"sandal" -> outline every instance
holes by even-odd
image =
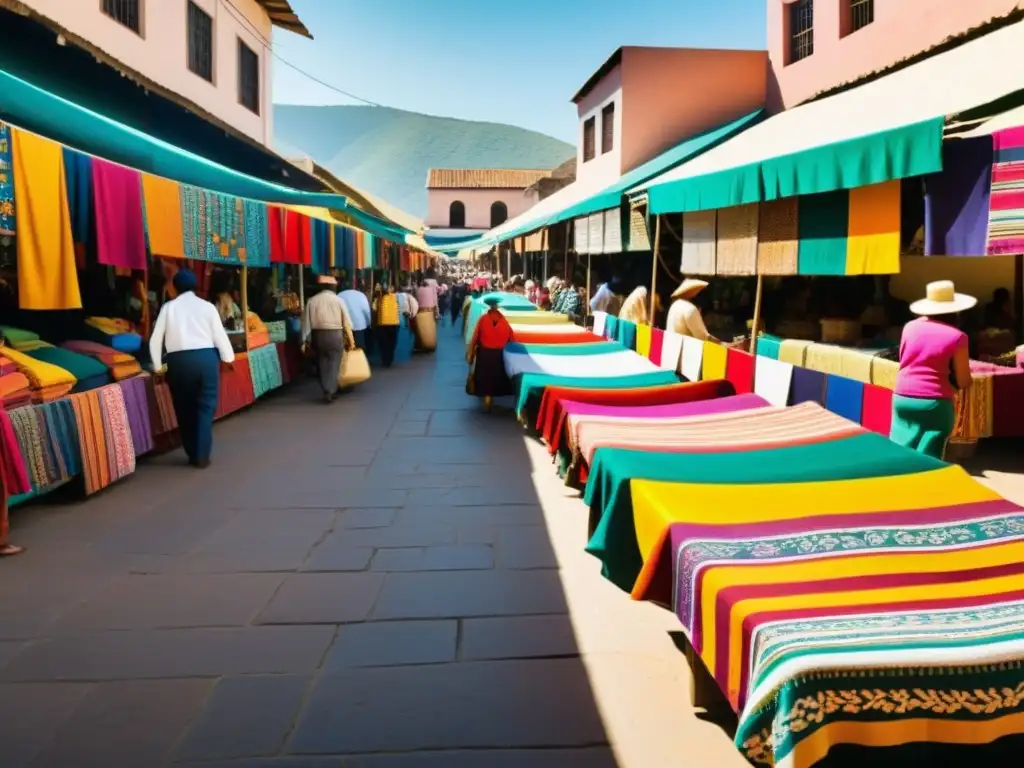
[[[0,558],[16,556],[25,552],[25,548],[9,544],[0,546]]]

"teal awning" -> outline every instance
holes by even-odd
[[[633,194],[647,193],[650,213],[663,214],[716,209],[786,197],[835,191],[937,172],[942,169],[941,148],[946,119],[990,104],[1024,90],[1024,69],[1005,65],[1018,57],[1024,42],[1024,22],[1016,22],[856,87],[779,113],[699,156],[631,190]]]
[[[33,85],[0,69],[0,119],[83,152],[145,172],[220,193],[271,203],[332,208],[351,216],[361,228],[387,240],[403,244],[409,231],[380,220],[351,204],[342,195],[302,191],[247,175],[143,133]]]

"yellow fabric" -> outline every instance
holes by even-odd
[[[840,375],[850,379],[866,383],[870,382],[871,378],[872,357],[859,351],[852,349],[842,349],[840,357]]]
[[[30,381],[33,389],[56,386],[64,384],[73,384],[77,382],[76,377],[64,369],[52,364],[37,360],[22,352],[5,346],[2,355],[15,364],[18,368]]]
[[[81,309],[82,305],[79,288],[67,195],[62,145],[18,129],[11,128],[12,154],[17,215],[17,264],[20,308],[31,310]]]
[[[183,226],[180,198],[180,185],[176,182],[144,173],[142,173],[142,185],[145,204],[146,222],[151,254],[155,256],[184,259]]]
[[[794,340],[788,339],[783,341],[780,346],[779,360],[796,366],[805,367],[807,349],[812,343],[804,340]]]
[[[535,312],[513,313],[503,313],[512,325],[539,325],[570,322],[568,316],[558,313],[547,313],[540,311]]]
[[[397,294],[385,294],[378,300],[377,312],[376,316],[378,325],[393,326],[399,325],[399,304]]]
[[[896,381],[899,370],[899,364],[895,361],[874,357],[871,363],[871,383],[890,389],[895,389]]]
[[[52,348],[54,345],[39,339],[36,339],[23,342],[22,343],[13,345],[15,349],[24,352],[28,352],[44,348]]]
[[[264,333],[268,332],[265,324],[257,314],[252,311],[248,311],[246,319],[246,329],[249,334]]]
[[[709,341],[703,341],[702,380],[717,379],[724,379],[726,374],[727,356],[727,349],[723,346],[717,343]]]
[[[86,319],[86,324],[99,330],[109,335],[116,335],[122,333],[129,333],[133,332],[133,328],[130,322],[126,320],[118,318],[90,317]]]
[[[807,348],[804,367],[813,370],[828,374],[840,375],[842,368],[842,350],[836,346],[824,344],[812,344]]]
[[[652,338],[652,330],[650,325],[638,325],[636,331],[636,352],[643,357],[649,357]]]
[[[848,235],[846,269],[847,275],[872,274],[897,274],[900,270],[901,202],[901,184],[899,180],[849,189]]]

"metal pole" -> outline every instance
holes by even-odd
[[[758,273],[757,278],[754,307],[754,314],[751,327],[751,337],[749,350],[751,355],[756,355],[757,342],[759,331],[761,310],[763,286],[763,274]]]
[[[655,218],[655,236],[653,246],[652,273],[650,299],[649,321],[653,326],[655,319],[655,311],[657,291],[656,284],[657,280],[658,258],[660,251],[661,227],[661,218],[659,214]]]
[[[588,303],[591,297],[591,255],[587,253],[586,289]]]

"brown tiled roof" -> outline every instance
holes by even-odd
[[[272,24],[305,37],[312,39],[312,35],[291,7],[289,0],[257,0],[258,4],[264,8],[270,17]]]
[[[429,168],[426,188],[431,189],[525,189],[550,173],[549,169],[455,169]]]

